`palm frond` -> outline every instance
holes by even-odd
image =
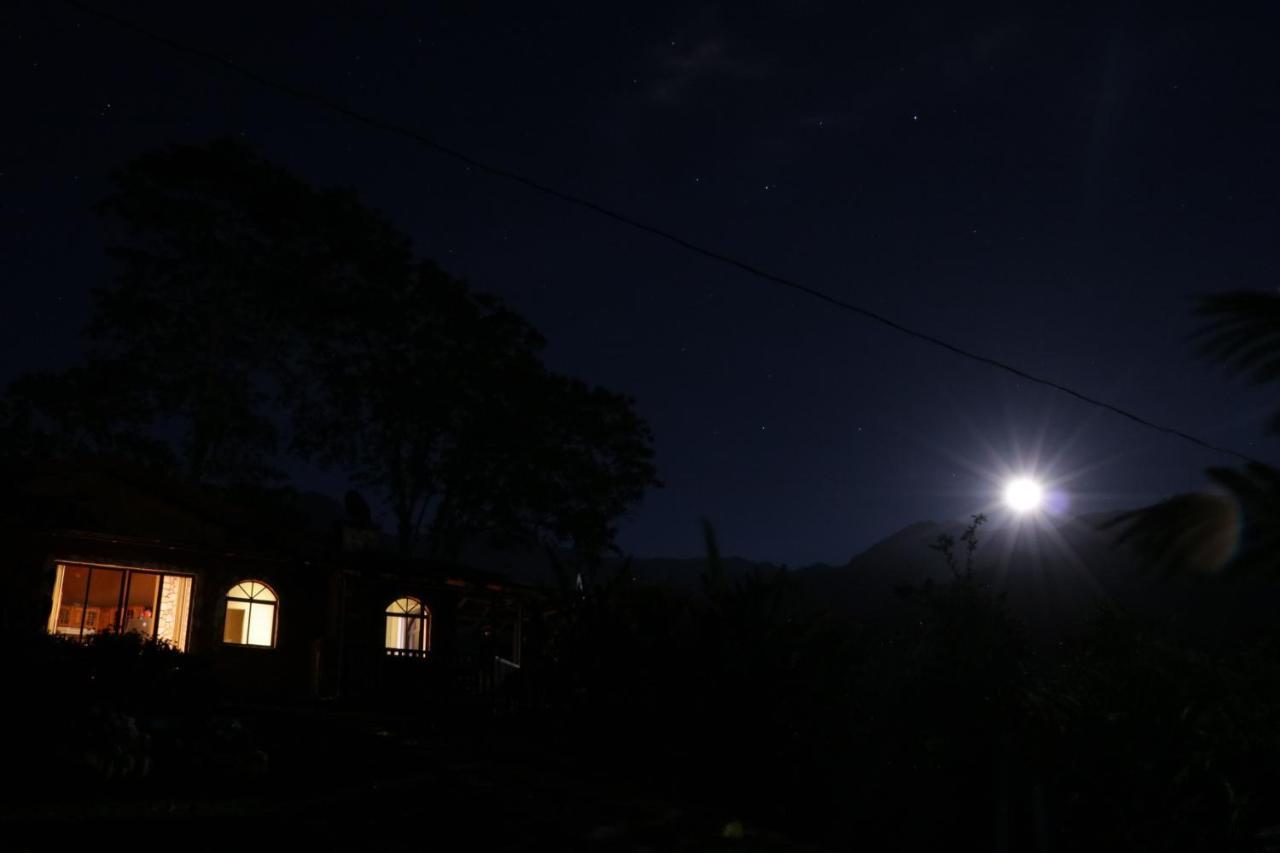
[[[1148,566],[1170,575],[1220,570],[1233,575],[1262,575],[1280,578],[1280,470],[1256,462],[1243,468],[1214,468],[1207,471],[1212,482],[1221,490],[1221,494],[1186,494],[1176,496],[1151,507],[1120,516],[1103,527],[1118,529],[1117,542],[1130,546]]]
[[[1205,296],[1199,300],[1197,314],[1206,321],[1197,334],[1201,353],[1232,371],[1245,376],[1256,383],[1267,383],[1280,379],[1280,293],[1256,291],[1236,291]]]
[[[1206,494],[1184,494],[1172,497],[1153,506],[1122,515],[1105,524],[1103,529],[1116,529],[1116,544],[1130,547],[1146,567],[1167,575],[1193,574],[1221,568],[1234,543],[1237,524],[1234,503],[1229,498]]]

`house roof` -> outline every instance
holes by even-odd
[[[301,493],[290,489],[228,488],[185,483],[143,469],[92,461],[35,465],[7,472],[8,489],[0,496],[0,524],[27,532],[68,535],[86,541],[110,541],[261,559],[317,562],[350,572],[452,577],[471,585],[498,584],[507,589],[528,586],[512,582],[503,571],[486,571],[471,563],[451,563],[403,557],[381,549],[356,554],[342,551],[343,508],[338,502],[316,493]]]
[[[335,535],[333,526],[341,517],[340,506],[321,497],[284,490],[230,489],[183,483],[144,470],[93,462],[48,464],[11,472],[9,486],[0,502],[0,511],[7,523],[31,530],[70,530],[103,533],[211,550],[245,550],[277,555],[312,556],[331,550]]]

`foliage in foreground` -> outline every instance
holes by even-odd
[[[961,841],[982,848],[1233,850],[1259,849],[1257,834],[1280,820],[1280,648],[1277,637],[1190,631],[1186,625],[1145,623],[1109,610],[1066,645],[1038,646],[983,580],[981,567],[945,582],[903,589],[890,618],[871,627],[847,624],[808,608],[792,573],[725,579],[713,557],[700,595],[635,583],[624,571],[588,586],[544,626],[544,654],[526,659],[523,687],[535,708],[496,722],[508,737],[523,737],[572,761],[583,779],[599,772],[677,804],[846,849],[938,849]],[[74,796],[91,797],[132,785],[214,797],[253,790],[265,778],[277,793],[292,784],[272,748],[237,715],[224,712],[202,660],[133,637],[105,635],[84,646],[48,637],[12,638],[11,697],[4,707],[10,730],[23,732],[10,758],[34,791],[55,789],[68,772],[82,780]],[[343,760],[348,769],[362,766],[358,749]],[[370,756],[368,773],[388,772]]]
[[[220,713],[216,689],[202,659],[178,652],[162,642],[145,641],[133,634],[101,634],[84,644],[50,636],[12,638],[10,648],[14,653],[7,676],[12,698],[3,708],[8,730],[23,733],[12,745],[8,761],[32,785],[21,796],[32,796],[43,790],[64,790],[66,779],[75,778],[81,783],[66,793],[70,797],[100,796],[103,782],[116,786],[154,780],[180,781],[193,795],[229,779],[241,779],[264,771],[265,759],[236,718]]]
[[[1119,539],[1130,544],[1151,566],[1168,574],[1226,571],[1232,574],[1280,578],[1280,470],[1253,458],[1240,468],[1217,466],[1206,471],[1213,491],[1208,494],[1182,494],[1123,516],[1112,525],[1119,528]],[[1201,297],[1196,310],[1202,322],[1198,335],[1201,355],[1235,375],[1259,386],[1280,383],[1280,294],[1269,291],[1237,291]],[[1280,411],[1269,419],[1268,433],[1280,433]]]
[[[975,569],[946,582],[904,589],[892,619],[873,627],[853,627],[802,607],[793,575],[751,576],[732,583],[716,576],[714,552],[704,594],[692,597],[614,577],[574,601],[544,667],[553,679],[540,723],[586,760],[735,817],[848,849],[870,843],[889,849],[937,849],[956,842],[1021,849],[1257,849],[1255,835],[1280,817],[1280,655],[1273,637],[1195,635],[1182,626],[1145,623],[1105,610],[1083,634],[1062,645],[1037,646]]]

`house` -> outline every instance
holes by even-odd
[[[338,506],[315,496],[268,501],[261,492],[210,491],[175,483],[142,471],[95,465],[62,465],[21,472],[11,478],[3,526],[29,594],[6,596],[39,613],[46,632],[81,642],[104,632],[132,632],[208,659],[223,690],[235,696],[282,699],[322,698],[371,703],[488,694],[521,670],[529,622],[540,614],[544,598],[540,591],[476,569],[401,558],[380,546],[382,537],[344,526]]]

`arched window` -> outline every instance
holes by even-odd
[[[395,600],[385,610],[385,646],[388,656],[425,657],[430,647],[430,611],[417,598],[403,597]]]
[[[278,599],[274,591],[264,583],[256,580],[247,580],[234,585],[225,597],[224,643],[230,644],[265,647],[275,647]]]

